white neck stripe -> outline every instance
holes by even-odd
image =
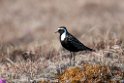
[[[66,37],[66,30],[64,30],[64,32],[61,36],[61,41],[63,41]]]

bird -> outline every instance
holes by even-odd
[[[79,51],[95,51],[94,49],[92,49],[84,45],[83,43],[80,42],[76,37],[73,36],[71,33],[68,32],[67,28],[65,26],[60,26],[56,32],[56,34],[58,32],[60,34],[59,39],[62,46],[65,48],[66,50],[70,51],[71,54],[71,56],[70,56],[70,64],[71,64],[71,60],[73,58],[75,64],[75,55],[73,55],[75,52],[79,52]],[[74,57],[73,57],[74,56]]]

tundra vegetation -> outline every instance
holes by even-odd
[[[22,0],[0,0],[0,78],[6,79],[8,83],[31,83],[29,82],[36,83],[34,82],[41,83],[51,83],[49,82],[58,83],[105,83],[103,82],[112,83],[120,83],[124,82],[124,1],[122,0],[63,0]],[[96,52],[80,52],[76,53],[76,66],[69,66],[69,58],[70,53],[61,47],[58,34],[54,34],[58,27],[63,25],[67,26],[69,31],[70,32],[83,43],[88,46],[96,50]]]

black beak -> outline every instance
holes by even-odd
[[[55,31],[56,34],[58,31]]]
[[[58,33],[60,28],[58,28],[58,30],[54,33]]]

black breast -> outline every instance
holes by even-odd
[[[81,50],[79,49],[71,42],[70,43],[66,37],[64,41],[61,41],[62,46],[66,49],[72,52],[77,52]]]

